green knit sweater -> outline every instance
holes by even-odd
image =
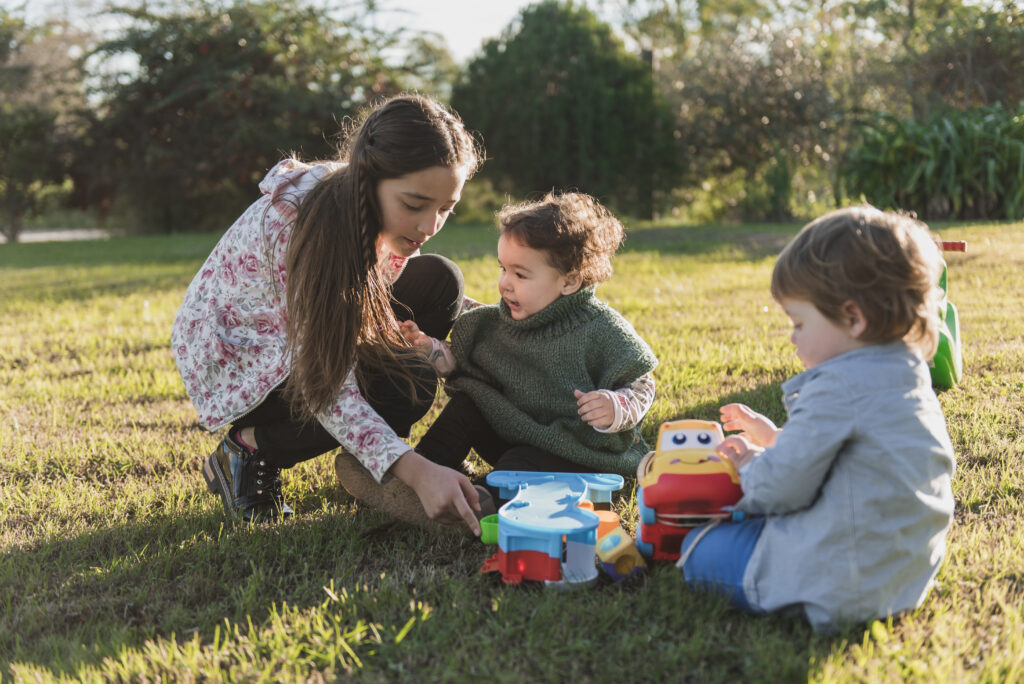
[[[655,368],[658,362],[652,351],[623,317],[595,297],[593,288],[582,288],[574,294],[561,297],[540,312],[520,321],[513,320],[505,303],[472,309],[458,318],[451,333],[452,349],[458,365],[445,384],[449,392],[466,392],[499,436],[512,443],[530,445],[596,470],[632,476],[648,448],[640,436],[639,426],[617,433],[600,433],[580,418],[573,390],[621,389]]]

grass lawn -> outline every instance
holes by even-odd
[[[505,584],[478,569],[492,549],[457,535],[433,536],[406,525],[374,533],[383,516],[344,501],[334,483],[331,458],[316,459],[285,473],[285,495],[298,515],[281,525],[226,525],[219,499],[208,493],[198,470],[219,438],[199,428],[169,350],[169,327],[186,287],[217,238],[210,235],[122,238],[103,241],[0,246],[0,680],[318,681],[353,675],[370,681],[573,680],[763,681],[934,680],[1006,681],[1024,679],[1024,468],[1024,405],[1024,224],[941,226],[942,238],[967,240],[969,252],[948,255],[951,299],[960,309],[966,375],[961,385],[940,395],[959,460],[954,482],[957,510],[946,559],[924,607],[895,622],[855,626],[835,636],[816,635],[799,619],[741,615],[716,598],[689,592],[672,565],[656,566],[644,578],[567,593]],[[783,422],[779,383],[799,370],[784,316],[769,297],[768,282],[774,257],[798,225],[731,227],[644,227],[632,231],[601,296],[631,320],[659,357],[658,396],[644,429],[651,439],[662,421],[680,417],[717,419],[719,405],[739,399]],[[456,259],[466,274],[468,295],[495,301],[495,234],[490,228],[448,226],[430,246]],[[632,482],[615,505],[630,527],[637,518]]]

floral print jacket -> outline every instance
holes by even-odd
[[[225,233],[191,283],[173,323],[171,337],[172,349],[187,391],[197,411],[201,425],[212,431],[227,426],[259,405],[289,374],[290,356],[286,346],[285,254],[296,207],[308,191],[323,177],[338,167],[334,164],[307,165],[291,158],[278,163],[258,185],[264,195],[250,206]],[[395,461],[410,448],[371,407],[359,392],[354,373],[350,371],[333,406],[317,418],[348,452],[354,455],[378,481]],[[403,270],[407,258],[383,253],[380,262],[392,283]]]

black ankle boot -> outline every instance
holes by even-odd
[[[259,455],[259,450],[250,452],[235,441],[229,431],[203,466],[203,475],[211,492],[220,494],[225,510],[229,517],[246,521],[262,522],[292,515],[293,511],[284,501],[281,486],[280,468],[269,466]]]

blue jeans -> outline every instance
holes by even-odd
[[[763,516],[736,522],[724,522],[709,530],[697,541],[703,526],[691,530],[684,539],[680,553],[685,554],[690,546],[696,545],[682,567],[685,580],[693,586],[724,596],[736,607],[751,613],[753,609],[746,598],[743,589],[743,576],[765,521]]]

